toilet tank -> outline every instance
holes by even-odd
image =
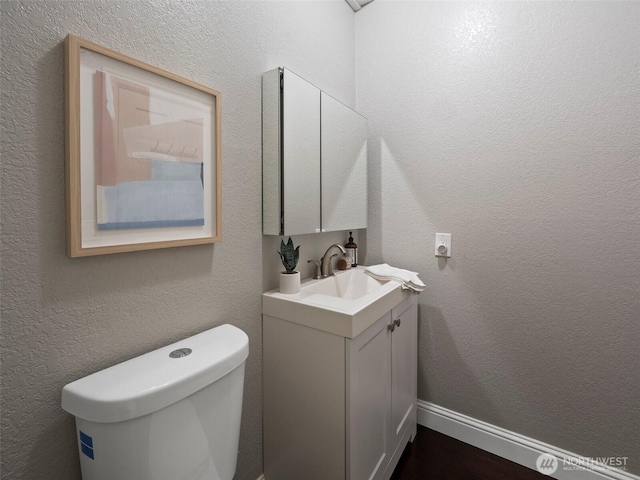
[[[242,330],[230,325],[223,325],[111,367],[66,385],[62,392],[62,408],[75,416],[80,459],[83,480],[232,480],[236,469],[241,416],[245,361],[248,355],[248,337]]]

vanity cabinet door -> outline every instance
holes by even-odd
[[[348,476],[348,480],[377,480],[382,479],[391,456],[390,422],[391,404],[391,350],[390,333],[388,326],[391,320],[391,312],[389,312],[356,338],[347,341],[349,384],[347,403],[348,417],[347,426],[348,450],[346,455]]]
[[[417,306],[415,299],[409,298],[392,310],[391,314],[395,327],[391,336],[391,422],[392,454],[396,449],[399,443],[405,436],[408,428],[412,429],[411,438],[415,436],[417,408]]]

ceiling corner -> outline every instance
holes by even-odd
[[[374,0],[345,0],[353,10],[355,12],[359,11],[362,8],[373,1]]]

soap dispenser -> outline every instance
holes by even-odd
[[[348,243],[345,245],[346,255],[351,258],[351,266],[356,267],[358,263],[357,248],[357,244],[353,242],[352,232],[349,232],[350,236],[349,235]]]

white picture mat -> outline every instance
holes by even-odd
[[[215,98],[208,94],[174,81],[86,49],[80,48],[80,153],[81,157],[80,180],[81,188],[82,248],[212,237],[216,235],[216,174],[215,120]],[[172,120],[181,120],[185,118],[194,118],[195,114],[203,119],[203,160],[204,214],[205,224],[201,226],[169,227],[114,230],[98,230],[96,210],[96,183],[94,123],[94,87],[93,76],[96,71],[102,71],[108,75],[113,75],[148,87],[150,92],[150,111],[158,108],[170,101],[176,108],[170,112]]]

